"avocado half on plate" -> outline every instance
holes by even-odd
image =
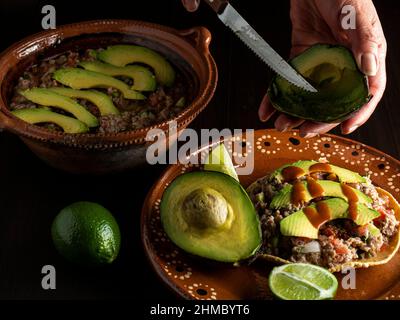
[[[333,272],[339,271],[348,266],[357,268],[383,264],[389,261],[397,251],[400,243],[399,232],[400,206],[391,194],[373,185],[369,179],[349,170],[334,165],[312,161],[299,161],[280,168],[250,185],[247,190],[260,216],[264,238],[260,256],[279,263],[301,262],[315,264],[326,268]]]
[[[347,48],[340,46],[318,44],[311,47],[288,62],[319,91],[316,93],[308,92],[293,85],[278,75],[274,77],[268,91],[268,95],[273,106],[278,110],[289,115],[304,119],[320,122],[325,122],[329,123],[340,122],[349,117],[371,99],[369,91],[367,78],[358,68],[352,53]]]
[[[225,173],[205,170],[186,173],[179,176],[166,188],[160,205],[161,221],[165,231],[169,237],[178,247],[191,254],[216,261],[233,263],[260,256],[279,263],[303,262],[322,266],[333,272],[339,271],[346,266],[365,267],[386,263],[394,256],[400,245],[399,231],[400,206],[391,194],[373,185],[369,179],[349,170],[334,165],[312,161],[299,161],[280,168],[250,185],[246,192],[237,179]]]
[[[222,262],[237,262],[253,256],[259,249],[262,241],[260,223],[254,207],[248,195],[238,181],[226,174],[213,171],[199,171],[184,174],[178,177],[169,185],[164,194],[160,205],[161,219],[165,232],[176,245],[187,252],[205,258]]]

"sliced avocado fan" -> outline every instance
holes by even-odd
[[[115,66],[124,67],[129,64],[138,63],[143,63],[153,68],[157,80],[162,84],[168,86],[172,86],[175,79],[175,71],[169,62],[162,56],[158,53],[148,48],[140,46],[130,45],[114,45],[116,46],[111,46],[97,54],[98,59]]]
[[[20,94],[30,101],[31,101],[39,105],[61,109],[70,113],[76,117],[80,121],[85,123],[89,127],[97,127],[99,123],[97,118],[81,105],[72,99],[63,95],[57,93],[45,88],[34,88],[24,91],[20,91]]]
[[[156,79],[152,73],[149,69],[143,66],[137,65],[131,65],[123,67],[115,66],[107,63],[103,63],[99,61],[86,61],[79,64],[86,70],[102,73],[113,77],[124,76],[133,79],[133,83],[132,90],[143,91],[154,91],[157,87]]]
[[[286,208],[292,203],[292,199],[293,185],[288,184],[277,193],[273,198],[270,204],[270,208],[275,209]],[[337,182],[326,180],[318,180],[314,181],[323,189],[323,197],[334,197],[341,198],[347,200],[346,196],[343,192],[341,184]],[[372,203],[372,199],[366,195],[362,192],[354,188],[351,188],[353,192],[357,195],[359,203],[363,204],[367,204]],[[314,199],[310,193],[308,189],[308,181],[302,181],[301,184],[303,185],[304,193],[304,202],[306,203]]]
[[[330,170],[329,172],[335,173],[340,182],[347,183],[365,183],[366,179],[357,173],[350,170],[333,165],[329,163]],[[320,162],[309,160],[301,160],[294,163],[285,165],[281,167],[272,173],[271,177],[277,179],[277,181],[282,182],[285,180],[282,174],[283,169],[291,166],[299,168],[303,170],[303,174],[301,176],[309,175],[311,173],[310,167],[319,163]]]
[[[104,88],[114,88],[120,91],[125,99],[139,100],[143,100],[147,98],[139,92],[130,89],[128,85],[124,82],[107,75],[97,72],[75,68],[66,68],[64,69],[60,69],[54,72],[53,77],[55,80],[66,86],[76,89]]]
[[[317,239],[319,228],[323,223],[336,219],[350,218],[349,211],[349,204],[345,200],[338,198],[331,198],[333,199],[324,200],[311,205],[307,208],[315,209],[322,204],[327,208],[329,216],[322,220],[320,226],[315,226],[307,215],[306,212],[306,208],[295,212],[283,219],[280,223],[280,230],[283,236],[287,236],[304,237],[313,239]],[[354,222],[358,225],[363,226],[380,216],[380,213],[374,210],[369,208],[362,204],[358,203],[357,208],[358,215]]]
[[[53,123],[59,126],[67,133],[84,133],[89,130],[86,124],[76,119],[57,113],[51,111],[45,108],[34,108],[32,109],[24,109],[12,111],[12,114],[22,120],[31,124],[46,123]]]
[[[120,114],[119,110],[115,106],[111,98],[107,95],[101,92],[94,90],[78,90],[67,88],[57,87],[52,88],[48,88],[48,90],[67,97],[71,98],[84,99],[89,101],[95,105],[99,110],[102,116],[113,114]]]

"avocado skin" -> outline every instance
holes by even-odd
[[[262,241],[261,228],[257,213],[248,195],[241,185],[233,178],[223,173],[211,171],[201,171],[187,173],[179,176],[168,186],[163,195],[160,206],[161,222],[169,238],[179,247],[188,253],[215,261],[231,263],[240,261],[248,258],[254,255],[260,247]],[[211,188],[222,194],[231,207],[235,216],[230,228],[207,232],[203,234],[192,233],[192,230],[183,223],[180,205],[188,194],[201,187]]]
[[[291,84],[278,75],[274,75],[268,90],[268,95],[273,106],[279,111],[298,118],[319,122],[330,123],[342,122],[350,117],[369,101],[372,97],[369,93],[368,78],[363,74],[359,70],[352,54],[347,48],[341,46],[333,45],[318,44],[309,48],[299,55],[289,61],[290,65],[299,71],[295,62],[303,58],[312,59],[314,55],[324,54],[325,50],[335,50],[345,58],[354,69],[353,71],[357,76],[343,88],[347,88],[357,82],[359,84],[350,92],[345,92],[342,96],[334,91],[330,91],[337,94],[332,96],[327,90],[320,90],[316,93],[307,92]],[[313,81],[308,79],[310,83],[319,89]],[[279,83],[284,83],[284,86],[279,86]],[[347,79],[339,81],[342,82]]]

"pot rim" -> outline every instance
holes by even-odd
[[[48,143],[65,145],[77,148],[89,149],[112,148],[145,143],[147,132],[152,129],[161,129],[168,136],[170,123],[175,120],[178,126],[175,128],[178,132],[189,124],[208,104],[215,93],[218,77],[217,66],[209,50],[209,46],[211,39],[211,34],[209,30],[201,25],[187,29],[180,30],[157,24],[134,20],[110,19],[100,19],[63,25],[54,30],[46,30],[26,37],[10,46],[0,54],[0,66],[5,63],[4,59],[8,56],[17,52],[29,45],[35,48],[35,51],[42,51],[63,40],[84,34],[87,27],[97,27],[98,32],[91,32],[85,34],[109,33],[133,34],[139,30],[145,35],[156,41],[164,39],[170,41],[174,39],[193,47],[206,65],[207,75],[204,87],[187,107],[175,117],[148,127],[113,134],[95,133],[74,134],[61,132],[53,132],[35,125],[30,124],[12,115],[8,107],[8,103],[0,95],[0,127],[12,132],[20,136]],[[72,35],[64,37],[64,31],[76,29]],[[112,30],[106,31],[109,26],[119,27],[119,31]],[[151,34],[152,29],[161,32],[163,36]],[[38,44],[44,41],[48,43],[38,49]],[[129,27],[136,27],[136,30],[129,30]],[[5,76],[0,81],[1,88]]]

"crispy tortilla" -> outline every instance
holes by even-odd
[[[384,250],[380,251],[375,257],[371,258],[348,262],[341,264],[335,266],[329,269],[330,272],[339,272],[345,268],[349,267],[358,268],[367,268],[371,266],[381,265],[386,263],[392,259],[398,250],[400,246],[400,234],[399,229],[396,235],[391,238],[390,243],[386,246]],[[394,197],[388,192],[376,186],[376,188],[380,196],[387,196],[389,200],[390,206],[394,211],[396,219],[400,222],[400,205]],[[260,254],[260,257],[269,261],[281,264],[288,264],[292,262],[279,257],[267,254]]]

